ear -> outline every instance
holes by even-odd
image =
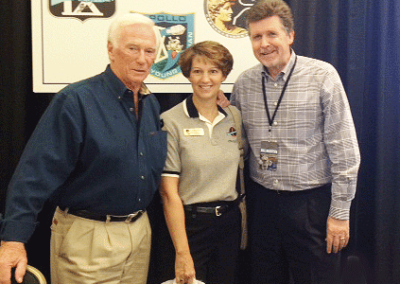
[[[295,33],[296,32],[292,31],[289,33],[289,37],[290,43],[289,44],[290,46],[293,45],[295,37]]]
[[[110,61],[113,61],[114,56],[113,53],[114,48],[113,44],[109,41],[108,40],[107,47],[108,53]]]

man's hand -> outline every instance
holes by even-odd
[[[7,242],[5,241],[1,243],[0,252],[0,284],[11,284],[11,269],[16,266],[15,278],[18,283],[21,283],[25,274],[27,265],[27,256],[24,244],[20,242]]]
[[[327,245],[327,253],[330,254],[331,252],[336,253],[340,251],[345,247],[346,247],[349,241],[350,233],[349,220],[341,220],[335,219],[331,217],[328,217],[327,222],[327,235],[326,239]]]
[[[217,96],[217,103],[220,107],[225,108],[229,106],[230,104],[230,102],[225,95],[222,90],[219,90],[219,92]]]
[[[193,284],[195,278],[195,274],[194,263],[192,258],[189,252],[185,253],[177,253],[176,256],[175,270],[176,282],[179,284]]]

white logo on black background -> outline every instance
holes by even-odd
[[[80,1],[72,0],[49,0],[49,7],[50,11],[54,16],[59,17],[63,17],[76,18],[83,21],[90,18],[109,18],[114,14],[115,10],[115,0],[90,0]]]

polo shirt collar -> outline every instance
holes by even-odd
[[[293,49],[291,49],[291,55],[289,61],[278,76],[279,77],[277,78],[282,77],[283,80],[286,81],[291,69],[293,66],[295,61],[296,55]],[[269,73],[268,69],[264,66],[263,65],[262,71],[262,75],[268,80],[270,80]]]
[[[125,85],[115,74],[112,70],[109,64],[107,67],[104,73],[104,74],[108,81],[112,90],[114,91],[114,95],[118,98],[119,98],[125,94],[127,90],[129,90]],[[144,96],[151,94],[150,90],[147,87],[143,82],[139,91],[139,97]]]
[[[193,102],[193,94],[192,94],[184,101],[183,105],[184,111],[187,116],[191,118],[197,118],[199,117],[199,113]],[[217,104],[218,110],[218,111],[224,115],[225,116],[227,116],[227,113],[218,105]]]

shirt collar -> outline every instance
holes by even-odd
[[[129,90],[121,80],[115,75],[110,66],[111,65],[108,65],[104,73],[106,77],[108,82],[110,83],[111,87],[114,91],[114,95],[118,98],[124,95],[127,90]],[[139,91],[139,97],[144,96],[151,94],[150,90],[147,87],[143,82]]]
[[[293,49],[291,49],[291,55],[289,61],[286,65],[281,72],[277,78],[282,77],[283,80],[286,81],[292,67],[293,67],[295,60],[296,55]],[[262,75],[266,77],[268,81],[270,79],[268,70],[267,69],[265,66],[263,66],[262,71]]]
[[[193,102],[193,95],[190,95],[184,102],[183,104],[184,112],[188,117],[193,118],[198,118],[199,116],[199,115],[198,111]],[[218,111],[224,115],[225,116],[227,116],[227,114],[218,104]]]

